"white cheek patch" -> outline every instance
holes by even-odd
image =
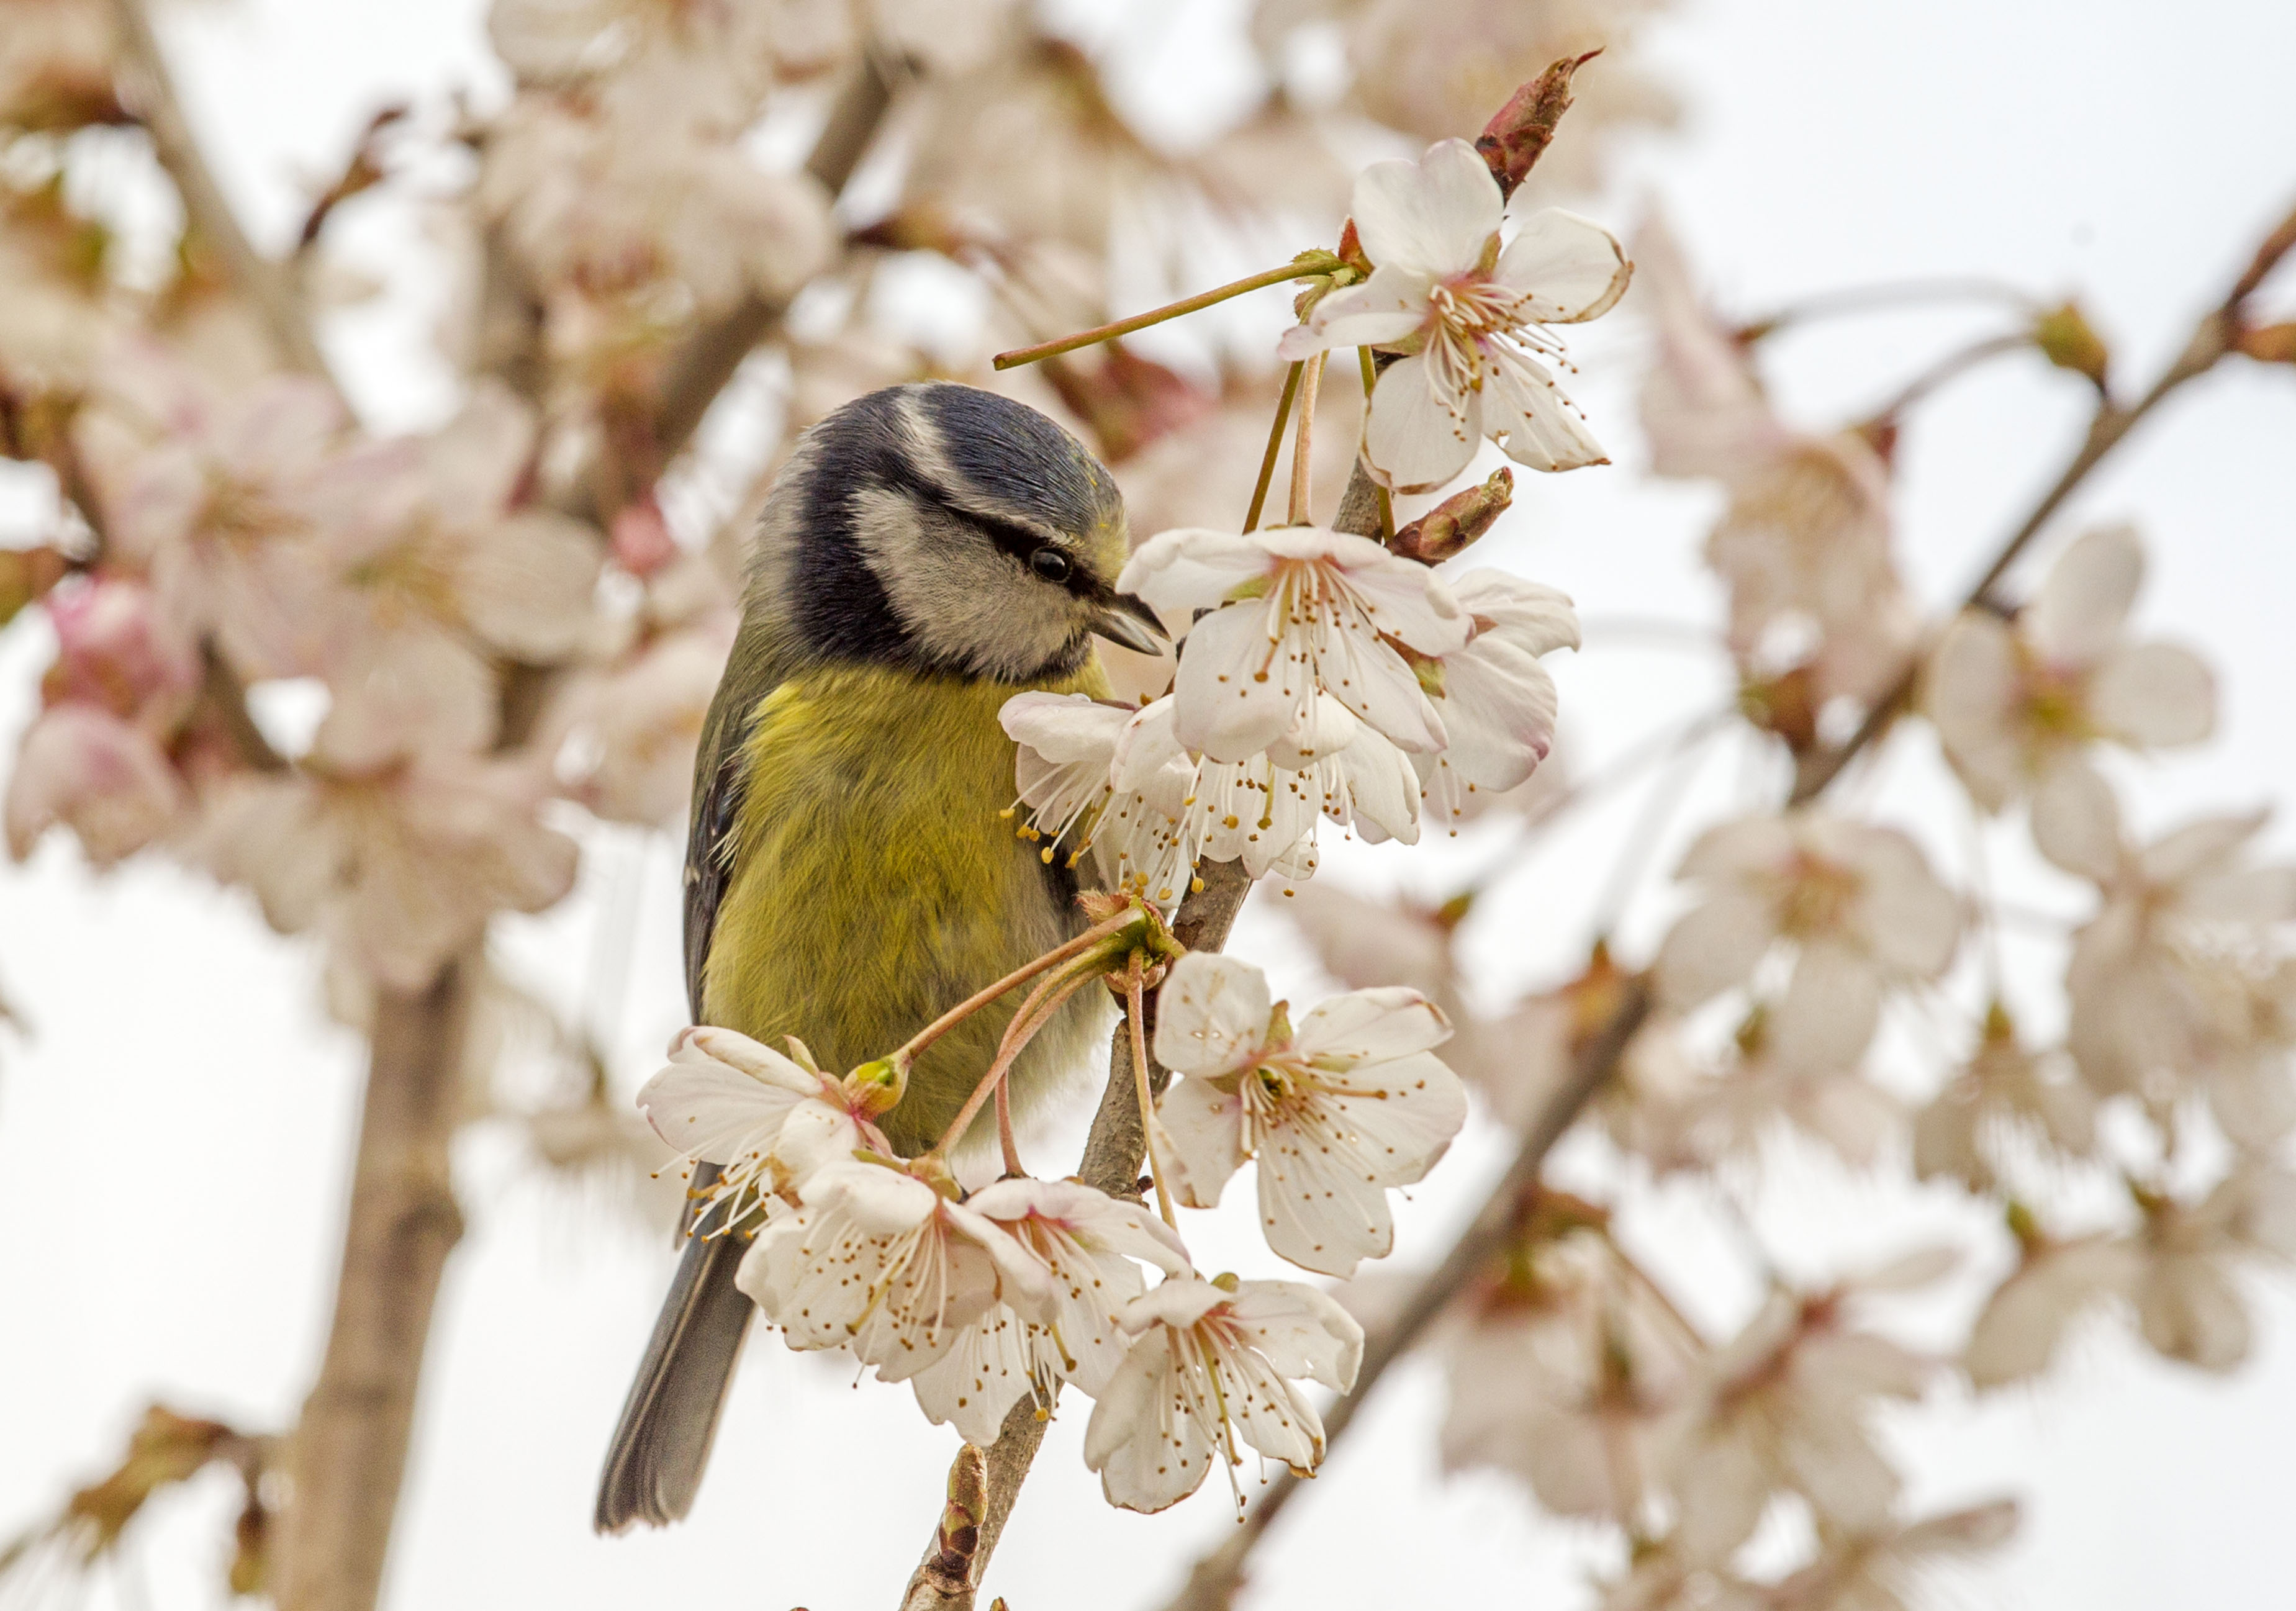
[[[1002,681],[1021,682],[1053,659],[1087,621],[1088,608],[1066,589],[1034,577],[982,535],[964,527],[954,518],[890,488],[866,488],[853,495],[854,530],[857,544],[907,634],[929,658]]]

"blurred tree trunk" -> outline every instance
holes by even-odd
[[[424,992],[410,995],[385,993],[378,1003],[335,1309],[324,1360],[290,1445],[288,1468],[291,1486],[275,1580],[282,1611],[370,1611],[376,1602],[406,1460],[425,1345],[443,1268],[463,1228],[449,1175],[471,967],[451,962]]]

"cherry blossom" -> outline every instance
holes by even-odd
[[[1660,1134],[1691,1157],[1710,1165],[1752,1154],[1778,1119],[1827,1144],[1849,1165],[1871,1167],[1906,1123],[1905,1107],[1895,1096],[1861,1075],[1854,1066],[1812,1055],[1812,1043],[1783,1042],[1775,1034],[1767,1014],[1759,1011],[1737,1034],[1737,1058],[1693,1086],[1673,1092],[1672,1111],[1662,1116]]]
[[[2140,1191],[2146,1225],[2138,1241],[2140,1262],[2129,1290],[2143,1337],[2157,1352],[2212,1371],[2229,1371],[2245,1360],[2251,1347],[2251,1323],[2235,1277],[2241,1264],[2264,1258],[2283,1265],[2296,1258],[2296,1177],[2273,1163],[2245,1162],[2194,1204]]]
[[[150,737],[162,741],[173,734],[191,708],[202,677],[197,648],[158,607],[150,589],[133,578],[102,575],[82,585],[62,585],[45,597],[45,605],[57,638],[57,658],[42,680],[42,694],[48,704],[78,703],[99,707],[142,728]]]
[[[2091,530],[2065,549],[2013,625],[1981,609],[1964,613],[1940,640],[1928,671],[1925,700],[1948,756],[1974,797],[1994,810],[2038,785],[2046,792],[2054,774],[2100,740],[2144,751],[2197,742],[2214,730],[2214,679],[2198,656],[2173,643],[2127,642],[2125,625],[2143,577],[2144,550],[2133,527],[2115,526]]]
[[[1869,699],[1901,671],[1918,623],[1894,567],[1887,469],[1869,442],[1857,432],[1810,433],[1789,426],[1772,410],[1741,340],[1706,308],[1669,229],[1652,217],[1636,237],[1641,298],[1658,337],[1658,360],[1645,380],[1640,408],[1657,474],[1722,481],[1730,500],[1707,540],[1705,558],[1730,587],[1729,645],[1750,675],[1769,676],[1804,658],[1816,672],[1820,699],[1845,694]]]
[[[709,1190],[709,1200],[738,1203],[779,1190],[800,1191],[811,1171],[832,1160],[844,1160],[865,1143],[890,1155],[865,1106],[857,1112],[840,1084],[734,1031],[716,1026],[693,1026],[680,1032],[670,1044],[670,1061],[642,1086],[636,1101],[658,1136],[687,1160],[719,1165],[720,1173]]]
[[[1900,1485],[1896,1473],[1875,1445],[1869,1423],[1870,1405],[1879,1398],[1918,1398],[1930,1376],[1930,1363],[1901,1345],[1850,1324],[1859,1296],[1926,1285],[1951,1261],[1918,1254],[1866,1277],[1814,1296],[1774,1291],[1736,1338],[1711,1356],[1669,1457],[1669,1476],[1677,1506],[1677,1540],[1689,1560],[1723,1562],[1752,1533],[1775,1489],[1790,1489],[1806,1500],[1822,1525],[1850,1532],[1872,1531],[1886,1525]]]
[[[1557,1515],[1598,1517],[1638,1527],[1669,1417],[1688,1390],[1703,1345],[1667,1302],[1596,1229],[1582,1228],[1510,1259],[1506,1279],[1482,1296],[1469,1319],[1443,1345],[1453,1392],[1439,1444],[1447,1465],[1486,1464],[1516,1471],[1528,1479],[1541,1505]]]
[[[737,1281],[797,1350],[849,1347],[886,1381],[907,1381],[947,1356],[966,1329],[993,1320],[1001,1304],[1039,1312],[1052,1297],[1054,1280],[1043,1263],[993,1222],[896,1166],[850,1160],[824,1163],[807,1178],[800,1206],[775,1207],[742,1262]]]
[[[1236,1437],[1263,1455],[1307,1473],[1322,1461],[1324,1444],[1321,1417],[1296,1382],[1304,1378],[1344,1393],[1353,1385],[1363,1351],[1363,1330],[1329,1295],[1303,1283],[1178,1276],[1129,1302],[1118,1321],[1134,1341],[1096,1402],[1085,1435],[1085,1462],[1100,1475],[1110,1503],[1146,1513],[1164,1509],[1196,1491],[1218,1459],[1232,1469],[1242,1461]]]
[[[1243,536],[1187,528],[1160,534],[1136,551],[1118,579],[1119,590],[1136,594],[1155,609],[1176,642],[1185,641],[1176,687],[1178,737],[1189,748],[1220,761],[1241,762],[1308,726],[1319,691],[1405,750],[1433,750],[1446,742],[1441,722],[1411,667],[1386,638],[1424,656],[1439,656],[1464,645],[1471,625],[1449,589],[1428,568],[1397,557],[1369,538],[1311,527],[1284,527]]]
[[[1765,1601],[1773,1611],[1913,1611],[1922,1579],[1939,1563],[1996,1549],[2013,1533],[2021,1514],[2016,1501],[2002,1500],[1904,1525],[1859,1532],[1821,1531],[1819,1557],[1769,1590]]]
[[[521,94],[490,139],[474,200],[483,219],[499,227],[505,246],[554,298],[554,338],[565,356],[601,363],[628,341],[663,335],[656,313],[666,286],[712,312],[730,307],[746,293],[784,298],[827,264],[833,247],[826,198],[809,176],[768,171],[731,138],[699,124],[680,85],[671,80],[652,83],[644,95],[589,105],[543,94]]]
[[[2247,848],[2265,823],[2262,813],[2204,819],[2171,830],[2142,847],[2126,844],[2117,806],[2101,781],[2083,768],[2077,786],[2061,791],[2062,808],[2039,846],[2058,864],[2097,881],[2103,899],[2096,915],[2076,934],[2065,979],[2071,1009],[2066,1038],[2085,1078],[2102,1093],[2134,1092],[2169,1100],[2194,1075],[2213,1069],[2221,1078],[2207,1086],[2234,1126],[2247,1133],[2259,1124],[2267,1134],[2276,1103],[2267,1090],[2251,1092],[2243,1074],[2272,1079],[2273,1059],[2243,1064],[2247,1053],[2270,1045],[2272,1013],[2257,1013],[2243,976],[2250,957],[2268,953],[2272,928],[2296,919],[2296,867],[2251,865]]]
[[[733,640],[734,624],[729,615],[718,614],[652,639],[623,662],[576,678],[550,725],[565,735],[559,747],[560,775],[571,797],[602,819],[652,826],[682,819],[690,796],[694,756],[709,705]]]
[[[76,427],[101,491],[116,558],[145,572],[164,612],[178,631],[195,638],[209,635],[242,678],[308,675],[324,666],[331,645],[324,610],[324,573],[313,562],[310,521],[300,507],[301,495],[341,446],[347,421],[332,391],[308,378],[275,376],[241,391],[222,392],[154,346],[125,347],[105,371],[106,389]]]
[[[545,791],[539,772],[523,758],[488,759],[431,750],[368,773],[334,773],[320,768],[278,775],[251,774],[225,779],[206,801],[196,839],[200,854],[221,877],[250,884],[273,925],[286,933],[321,925],[349,960],[398,990],[422,989],[447,959],[475,939],[496,910],[539,911],[561,899],[572,885],[577,853],[573,841],[539,821]]]
[[[1168,1275],[1185,1274],[1188,1261],[1176,1234],[1138,1203],[1119,1200],[1073,1181],[1048,1182],[1015,1178],[998,1182],[970,1198],[966,1206],[1000,1226],[1043,1264],[1054,1282],[1051,1301],[1038,1318],[1007,1305],[966,1330],[948,1354],[913,1380],[918,1402],[931,1419],[953,1425],[969,1440],[984,1446],[993,1441],[1006,1412],[1022,1394],[1034,1391],[1047,1407],[1058,1383],[1067,1380],[1095,1396],[1103,1390],[1125,1356],[1128,1339],[1118,1317],[1145,1286],[1135,1259],[1152,1263]]]
[[[26,732],[7,783],[4,814],[10,855],[23,861],[49,828],[60,823],[70,828],[93,865],[109,868],[168,834],[184,820],[190,801],[185,789],[151,733],[94,705],[67,701],[43,713]]]
[[[1979,1043],[1967,1062],[1915,1118],[1913,1163],[1917,1179],[1956,1178],[1979,1192],[2000,1188],[2008,1154],[2020,1137],[2042,1141],[2067,1157],[2085,1157],[2095,1145],[2095,1102],[2087,1091],[2062,1065],[2066,1059],[2035,1053],[2021,1044],[2006,1012],[1997,1006],[1990,1010]]]
[[[2042,1235],[2021,1211],[2013,1211],[2013,1222],[2021,1227],[2019,1263],[1993,1292],[1972,1324],[1962,1362],[1974,1386],[1988,1388],[2033,1378],[2049,1367],[2073,1323],[2101,1303],[2128,1297],[2142,1265],[2136,1247],[2124,1238],[2101,1233],[2059,1240]]]
[[[1511,458],[1538,470],[1559,470],[1606,462],[1578,409],[1557,387],[1547,367],[1562,352],[1547,326],[1587,321],[1610,309],[1625,290],[1631,269],[1616,239],[1596,224],[1559,209],[1545,209],[1524,218],[1503,250],[1499,242],[1505,200],[1482,157],[1464,140],[1443,140],[1416,162],[1374,162],[1357,180],[1350,212],[1363,248],[1375,266],[1365,284],[1326,297],[1306,325],[1287,333],[1278,353],[1294,361],[1329,346],[1378,346],[1409,353],[1379,378],[1364,431],[1366,461],[1386,484],[1406,492],[1430,491],[1464,470],[1485,435],[1499,441]]]
[[[1915,843],[1901,831],[1803,810],[1779,817],[1751,817],[1709,830],[1692,846],[1678,873],[1702,885],[1704,900],[1677,920],[1662,943],[1655,965],[1661,994],[1673,1005],[1686,1009],[1750,981],[1773,945],[1786,940],[1796,946],[1794,966],[1767,1026],[1771,1042],[1790,1060],[1805,1067],[1842,1067],[1852,1063],[1874,1035],[1884,992],[1938,977],[1957,947],[1964,918],[1957,900],[1935,879]]]
[[[312,559],[330,573],[327,675],[335,694],[323,741],[344,765],[369,766],[426,743],[477,749],[494,738],[498,701],[492,657],[541,666],[567,657],[589,632],[602,549],[594,531],[563,516],[514,503],[531,462],[537,429],[530,410],[496,386],[482,386],[447,429],[425,440],[383,443],[332,459],[299,489],[294,505],[316,534]]]
[[[1495,569],[1480,568],[1456,577],[1452,589],[1472,627],[1466,644],[1420,666],[1422,683],[1434,694],[1448,742],[1440,752],[1412,756],[1431,814],[1455,830],[1472,793],[1502,793],[1522,784],[1546,756],[1554,743],[1556,699],[1553,680],[1537,658],[1557,649],[1578,647],[1577,621],[1569,599],[1558,592]]]
[[[1211,953],[1192,953],[1175,964],[1160,993],[1154,1047],[1158,1060],[1188,1076],[1168,1090],[1158,1106],[1159,1136],[1182,1201],[1201,1207],[1215,1206],[1227,1180],[1248,1160],[1258,1157],[1260,1216],[1271,1248],[1292,1263],[1328,1274],[1349,1275],[1361,1258],[1384,1256],[1393,1239],[1385,1191],[1420,1180],[1447,1148],[1465,1119],[1465,1092],[1456,1075],[1429,1051],[1450,1034],[1441,1012],[1414,990],[1390,988],[1351,993],[1318,1005],[1292,1030],[1283,1006],[1271,1006],[1264,977],[1247,963]]]

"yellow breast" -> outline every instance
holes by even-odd
[[[780,684],[760,704],[744,750],[745,791],[733,834],[733,877],[718,912],[704,972],[704,1017],[776,1047],[787,1034],[805,1040],[824,1069],[841,1070],[889,1052],[946,1009],[1078,931],[1082,914],[1061,899],[1036,845],[1020,838],[1004,811],[1014,796],[1014,747],[996,719],[1013,686],[922,677],[884,667],[844,666],[808,670]],[[940,1040],[913,1069],[907,1096],[885,1123],[890,1137],[908,1151],[934,1142],[985,1069],[1020,993]],[[1039,1036],[1014,1071],[1015,1098],[1037,1097],[1086,1065],[1109,1011],[1101,992],[1085,992]],[[1054,691],[1106,693],[1096,662]]]

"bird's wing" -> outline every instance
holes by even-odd
[[[722,902],[733,879],[739,846],[736,835],[746,781],[743,758],[760,703],[781,681],[763,634],[746,623],[736,642],[706,718],[697,755],[684,878],[684,958],[692,1022],[702,1023],[705,969]]]

